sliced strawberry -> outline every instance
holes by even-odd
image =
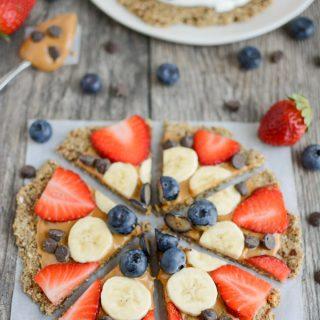
[[[239,143],[233,140],[214,133],[208,130],[200,129],[195,133],[194,138],[194,144],[193,146],[198,155],[200,163],[203,165],[214,165],[230,160],[231,157],[240,151],[240,147]]]
[[[154,310],[150,310],[152,311],[149,311],[145,317],[144,316],[143,320],[153,320],[157,319],[155,317]]]
[[[77,219],[85,216],[92,212],[95,206],[90,190],[84,181],[80,177],[79,175],[71,171],[59,167],[55,171],[40,198],[37,202],[35,208],[35,213],[43,219],[48,221],[61,222]]]
[[[238,317],[242,320],[246,320],[253,319],[259,310],[266,302],[267,297],[272,289],[271,285],[265,281],[260,279],[249,273],[235,266],[229,265],[225,265],[209,273],[217,287],[218,291],[227,307],[234,316]]]
[[[285,281],[289,276],[291,272],[290,268],[282,261],[276,257],[265,255],[262,256],[258,256],[247,259],[246,258],[246,262],[257,268],[262,270],[268,273],[274,277],[276,279],[280,281]]]
[[[182,316],[180,312],[172,302],[168,302],[166,306],[168,316],[168,320],[182,320]]]
[[[80,297],[66,312],[63,316],[58,319],[60,320],[96,320],[99,309],[100,301],[101,283],[100,279],[95,281],[89,287]]]
[[[281,192],[277,186],[266,186],[255,190],[252,195],[243,201],[235,210],[233,216],[233,221],[239,226],[254,232],[267,233],[284,233],[288,226],[288,217],[284,202],[284,200]]]
[[[43,291],[49,300],[55,305],[57,305],[68,296],[83,282],[99,267],[99,263],[95,262],[90,263],[61,263],[49,265],[40,270],[35,276],[34,279],[35,281]]]
[[[92,145],[102,157],[107,158],[113,162],[121,162],[130,163],[134,165],[138,165],[147,158],[150,152],[150,143],[151,139],[150,128],[144,119],[137,115],[135,115],[127,119],[114,125],[97,130],[92,133],[91,138]]]

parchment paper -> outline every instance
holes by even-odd
[[[291,154],[290,148],[278,148],[270,147],[261,143],[258,139],[256,134],[257,130],[257,124],[240,123],[230,122],[201,122],[201,124],[222,126],[232,131],[238,141],[239,141],[248,148],[253,148],[263,152],[267,160],[266,167],[274,171],[281,184],[281,187],[285,197],[287,207],[289,211],[299,215],[295,185]],[[31,164],[38,167],[48,159],[56,160],[62,165],[80,173],[76,168],[69,164],[54,152],[55,147],[63,140],[69,131],[77,127],[98,125],[111,123],[111,122],[54,120],[50,122],[53,128],[53,135],[49,142],[42,144],[38,144],[30,140],[28,142],[26,160],[26,164]],[[294,280],[289,280],[286,284],[281,285],[276,282],[269,280],[276,287],[280,288],[281,292],[281,304],[275,311],[277,320],[303,320],[303,309],[301,276]],[[19,258],[17,262],[15,285],[12,302],[11,315],[11,320],[30,320],[51,319],[53,318],[43,316],[39,311],[37,305],[32,302],[27,295],[22,292],[20,282],[21,265]],[[157,168],[156,154],[161,157],[159,146],[162,130],[162,124],[154,121],[153,126],[154,141],[153,139],[153,168]],[[113,198],[115,197],[97,183],[87,175],[82,173],[82,177],[93,187],[102,191]],[[107,267],[100,270],[100,275],[111,269],[117,262],[116,258]],[[151,222],[155,226],[160,222],[159,218],[153,217]],[[165,315],[158,315],[158,319],[166,319]],[[139,215],[139,219],[144,220],[143,216]],[[120,202],[121,200],[116,198]]]

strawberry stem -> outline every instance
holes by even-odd
[[[289,99],[294,101],[298,110],[300,111],[306,125],[308,127],[310,126],[313,116],[313,111],[307,98],[302,95],[296,93],[289,96]]]
[[[0,38],[1,38],[7,42],[9,43],[10,41],[10,37],[6,34],[0,31]]]

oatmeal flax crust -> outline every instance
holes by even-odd
[[[272,0],[252,0],[247,4],[241,7],[239,7],[229,12],[221,13],[216,12],[214,9],[202,7],[181,7],[172,5],[155,0],[117,0],[130,11],[139,17],[144,21],[149,24],[163,27],[182,23],[196,26],[223,25],[247,20],[262,11],[271,4]]]
[[[18,247],[18,251],[23,263],[23,269],[21,277],[21,280],[23,291],[31,297],[33,301],[39,304],[40,310],[46,314],[51,314],[58,308],[49,301],[41,290],[33,280],[34,277],[41,267],[40,261],[40,257],[38,253],[36,239],[36,230],[37,218],[34,213],[34,205],[36,201],[40,196],[58,165],[50,160],[38,170],[36,178],[29,184],[21,188],[16,198],[17,204],[16,214],[13,226],[14,235],[16,239],[16,243]]]

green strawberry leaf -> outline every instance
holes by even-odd
[[[311,123],[313,116],[313,111],[311,107],[307,98],[302,95],[298,94],[292,94],[292,95],[288,97],[295,102],[297,109],[301,111],[301,114],[307,127],[309,127]]]
[[[6,34],[0,31],[0,39],[2,39],[6,41],[6,42],[10,42],[10,37]]]

